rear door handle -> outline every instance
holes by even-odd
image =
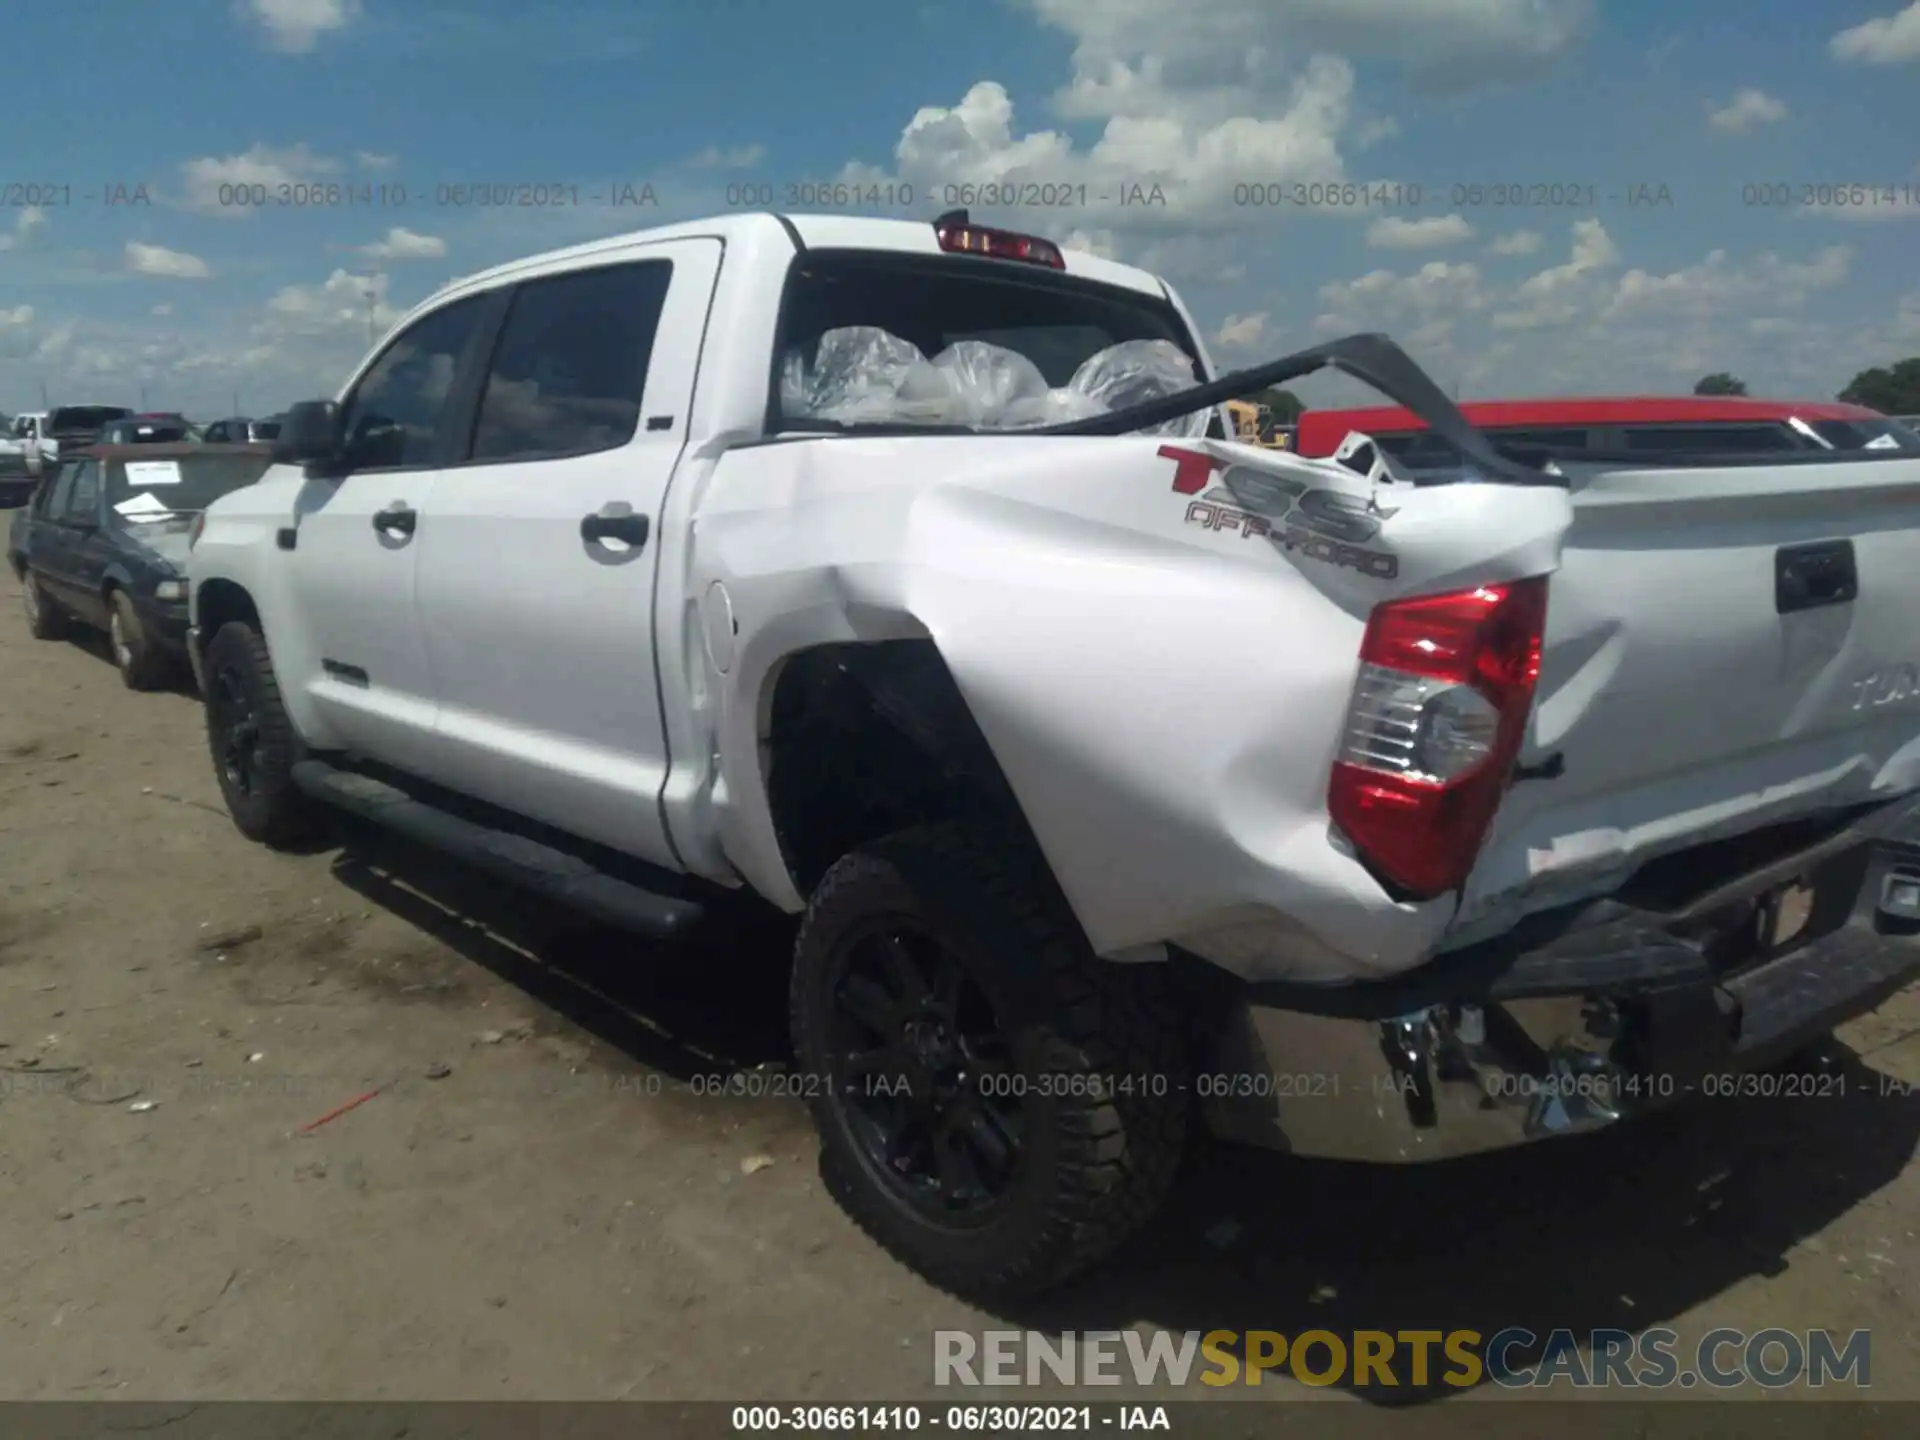
[[[394,502],[372,515],[372,526],[378,533],[411,536],[415,533],[418,517],[417,511],[401,502]]]
[[[609,539],[619,540],[637,550],[645,546],[650,534],[649,516],[633,513],[629,506],[616,502],[602,507],[600,511],[583,517],[580,524],[580,535],[587,544],[598,544]]]

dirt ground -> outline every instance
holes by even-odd
[[[245,843],[221,810],[193,697],[128,693],[97,645],[32,641],[10,576],[0,583],[0,1153],[0,1399],[955,1399],[931,1383],[934,1329],[1498,1328],[1871,1328],[1873,1399],[1920,1398],[1919,1099],[1888,1091],[1881,1075],[1920,1083],[1920,1000],[1910,991],[1847,1031],[1846,1100],[1718,1102],[1671,1123],[1422,1170],[1382,1170],[1226,1150],[1207,1158],[1151,1232],[1088,1283],[1019,1315],[987,1316],[930,1289],[869,1245],[821,1191],[809,1125],[791,1100],[700,1093],[699,1080],[782,1058],[782,927],[746,925],[670,954],[570,922],[379,844],[287,857]],[[1273,1380],[1247,1398],[1358,1401]],[[303,1136],[297,1128],[379,1085],[378,1096]]]

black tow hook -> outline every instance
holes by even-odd
[[[1380,1022],[1381,1048],[1405,1101],[1411,1123],[1418,1129],[1433,1129],[1438,1123],[1436,1094],[1429,1053],[1428,1030],[1424,1016]]]

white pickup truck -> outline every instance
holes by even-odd
[[[47,416],[45,412],[28,412],[9,419],[0,435],[0,504],[10,508],[25,504],[37,484],[43,468],[43,438]]]
[[[1361,335],[1214,380],[1190,315],[1156,276],[953,215],[932,223],[746,214],[598,241],[466,278],[414,310],[332,399],[294,408],[264,480],[212,504],[194,532],[191,637],[220,787],[246,836],[283,843],[338,806],[640,933],[672,936],[743,894],[801,916],[791,974],[793,1085],[814,1113],[828,1188],[877,1241],[937,1283],[978,1296],[1038,1291],[1086,1268],[1144,1222],[1172,1184],[1190,1134],[1213,1133],[1328,1153],[1413,1158],[1599,1126],[1785,1059],[1910,980],[1920,959],[1920,460],[1892,452],[1744,458],[1510,454],[1494,448],[1390,341]],[[1225,439],[1216,406],[1332,365],[1416,411],[1470,462],[1438,481],[1398,471],[1360,435],[1318,461]]]
[[[0,442],[0,475],[25,475],[36,483],[40,476],[56,467],[63,445],[69,452],[93,442],[108,423],[132,415],[126,407],[85,405],[64,407],[50,411],[25,413],[13,418]]]

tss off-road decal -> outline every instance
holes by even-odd
[[[1187,507],[1186,522],[1212,530],[1234,530],[1244,537],[1265,536],[1278,548],[1385,580],[1398,576],[1398,559],[1392,553],[1364,548],[1393,512],[1375,510],[1365,501],[1336,491],[1316,489],[1301,481],[1242,466],[1232,466],[1206,453],[1163,445],[1157,454],[1175,461],[1174,493],[1197,496]],[[1207,488],[1213,472],[1226,466],[1219,485]]]

